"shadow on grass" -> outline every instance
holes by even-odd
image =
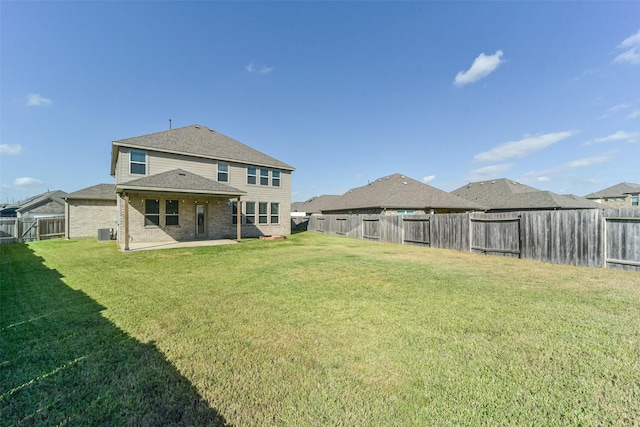
[[[102,307],[84,293],[68,287],[58,272],[47,268],[26,244],[0,245],[0,425],[129,425],[143,426],[158,425],[226,425],[224,418],[207,404],[197,391],[151,343],[144,344],[131,337],[101,315]]]

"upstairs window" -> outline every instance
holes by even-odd
[[[273,170],[272,173],[272,186],[277,187],[281,186],[280,185],[280,171],[278,170]]]
[[[145,199],[145,226],[160,226],[160,204],[158,199]]]
[[[255,167],[251,166],[247,167],[247,184],[251,184],[255,185],[257,182],[257,168]]]
[[[229,164],[224,162],[218,162],[218,176],[217,178],[219,182],[228,182],[229,176]]]
[[[265,168],[261,168],[260,171],[260,185],[264,186],[268,186],[269,184],[269,169]]]
[[[165,209],[165,225],[170,226],[179,226],[179,200],[166,200],[165,203],[166,204]]]
[[[130,151],[130,174],[137,174],[146,175],[146,153],[139,151]]]
[[[632,195],[631,198],[631,205],[634,206],[639,206],[639,195]]]

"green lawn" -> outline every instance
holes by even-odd
[[[93,240],[53,241],[1,246],[0,319],[0,425],[209,425],[439,425],[640,425],[640,274],[600,269],[571,267],[417,247],[376,243],[308,232],[296,234],[283,241],[248,240],[239,245],[122,253],[114,243],[99,243]]]

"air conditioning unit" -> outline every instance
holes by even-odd
[[[98,241],[107,241],[112,240],[113,229],[109,228],[101,228],[103,229],[98,229]]]

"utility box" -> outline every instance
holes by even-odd
[[[103,229],[98,229],[98,241],[108,241],[112,240],[113,229],[109,228],[101,228]]]

